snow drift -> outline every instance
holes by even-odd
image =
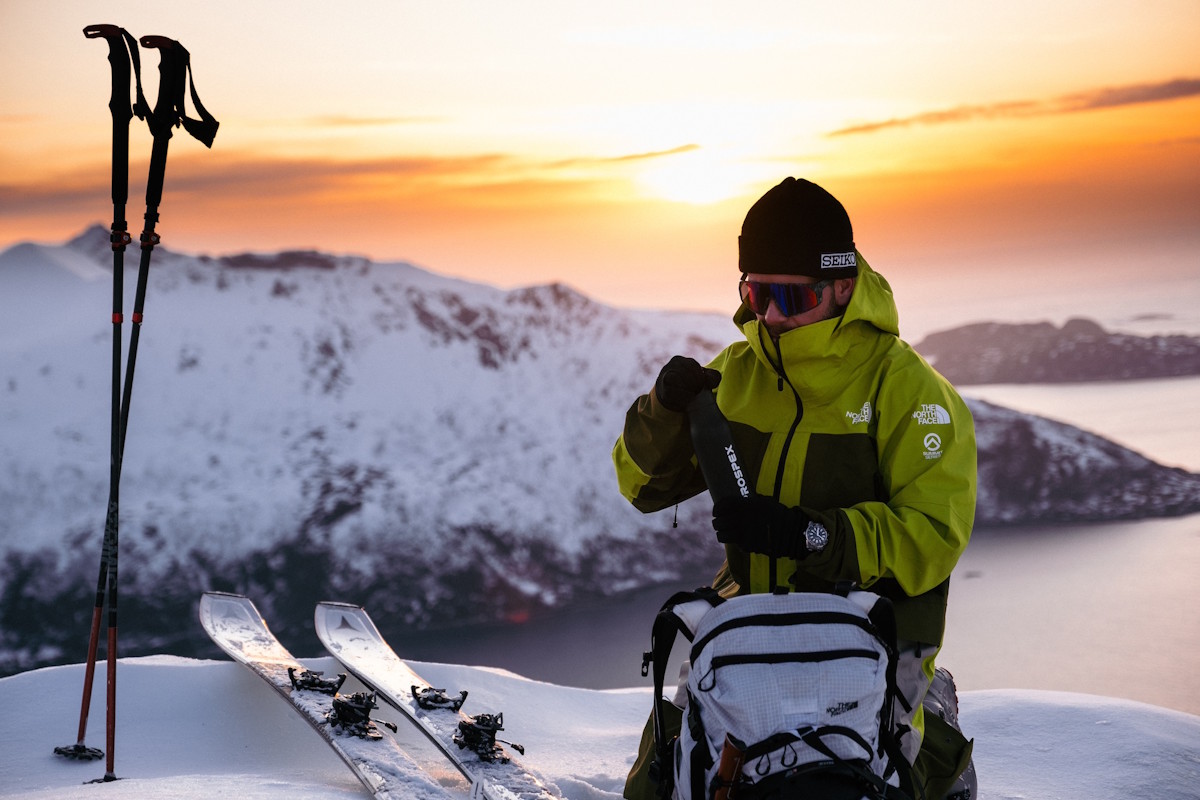
[[[297,714],[249,671],[234,663],[157,656],[122,660],[118,674],[118,731],[114,771],[121,780],[99,785],[83,784],[104,774],[103,762],[71,762],[52,755],[53,746],[74,743],[82,665],[47,668],[0,679],[0,704],[7,718],[0,731],[0,794],[35,800],[102,797],[106,800],[187,800],[223,796],[262,800],[302,797],[323,800],[366,797],[357,779]],[[981,800],[1122,800],[1151,797],[1161,800],[1193,800],[1200,777],[1200,717],[1124,700],[1058,692],[992,690],[960,694],[961,725],[974,741]],[[528,748],[524,761],[554,782],[568,800],[617,800],[650,707],[650,689],[594,691],[534,682],[501,670],[415,662],[416,671],[439,686],[469,689],[468,712],[504,711],[506,734]],[[104,745],[102,690],[94,700],[87,743]],[[336,671],[332,658],[306,659],[309,668]]]

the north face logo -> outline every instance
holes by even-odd
[[[872,408],[870,402],[866,401],[859,412],[852,411],[846,412],[846,416],[850,419],[851,424],[865,423],[870,422],[872,415]]]
[[[938,404],[922,404],[920,408],[912,414],[912,418],[916,420],[920,425],[951,424],[951,419],[947,410]]]
[[[826,709],[826,713],[831,717],[838,716],[853,710],[857,708],[859,704],[858,701],[844,701]]]

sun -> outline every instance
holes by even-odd
[[[642,195],[672,202],[704,205],[725,201],[743,194],[756,178],[745,165],[714,152],[699,148],[663,156],[641,166],[635,177],[636,184]]]

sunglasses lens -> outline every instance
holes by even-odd
[[[757,314],[763,315],[767,313],[770,302],[774,301],[781,314],[786,317],[806,312],[819,305],[824,286],[820,283],[811,285],[805,284],[790,284],[765,283],[750,281],[742,281],[739,285],[742,300]]]

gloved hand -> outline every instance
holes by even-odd
[[[675,412],[683,412],[691,400],[701,392],[716,388],[721,378],[720,371],[703,367],[692,358],[676,355],[661,369],[655,384],[655,393],[659,402],[665,407]]]
[[[716,503],[713,510],[713,526],[721,543],[732,543],[744,551],[763,554],[772,557],[803,558],[811,553],[804,534],[812,520],[799,508],[787,507],[770,497],[758,495],[747,498],[738,497],[724,498]]]

